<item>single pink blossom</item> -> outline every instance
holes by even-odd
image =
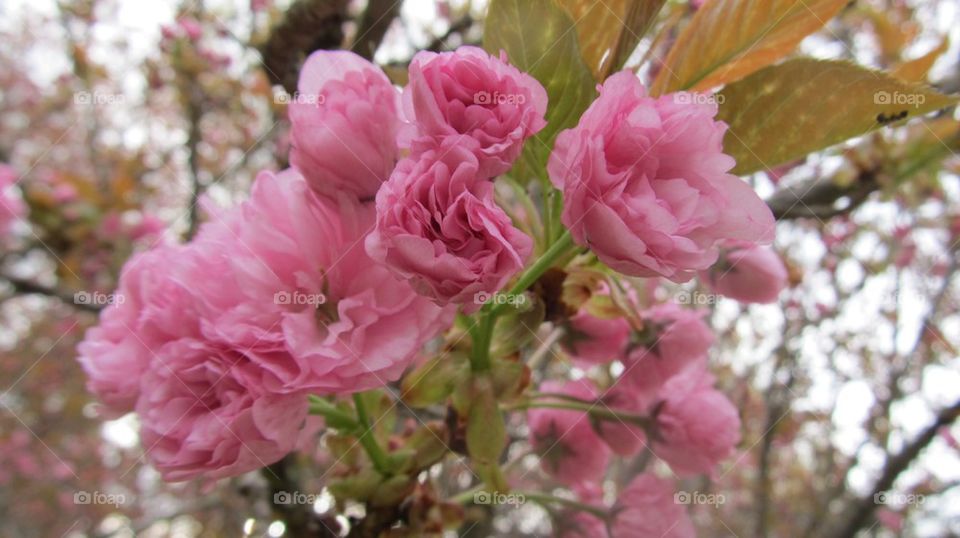
[[[291,97],[289,109],[292,145],[290,160],[318,193],[335,196],[339,193],[349,193],[362,200],[372,200],[380,186],[389,176],[398,159],[397,136],[399,125],[399,93],[380,68],[350,51],[316,51],[308,58],[301,71],[298,86],[298,93]]]
[[[614,518],[611,527],[611,536],[637,538],[692,538],[697,535],[683,504],[676,502],[674,490],[669,482],[649,473],[645,473],[636,477],[618,496],[618,501],[614,508]]]
[[[773,239],[774,221],[771,211],[745,182],[727,172],[735,165],[734,159],[723,153],[722,141],[726,126],[714,120],[717,110],[716,104],[696,103],[678,93],[651,99],[637,77],[628,70],[607,78],[596,101],[585,111],[577,127],[560,132],[547,168],[553,184],[564,192],[563,221],[578,244],[588,247],[607,265],[624,274],[643,277],[662,276],[678,282],[688,280],[696,271],[707,269],[718,257],[717,241],[728,238],[767,243]]]
[[[564,346],[578,364],[584,366],[609,363],[622,357],[629,339],[630,329],[629,323],[623,318],[602,319],[593,315],[584,307],[569,319],[569,326],[564,339]]]
[[[547,105],[547,92],[534,78],[509,64],[503,52],[499,59],[476,47],[464,46],[452,52],[435,53],[424,50],[415,55],[409,66],[409,83],[403,95],[404,114],[411,124],[406,127],[403,139],[417,154],[451,139],[454,144],[467,148],[476,155],[479,165],[479,175],[488,178],[507,172],[519,155],[524,141],[547,125],[544,116]]]
[[[502,288],[512,276],[521,270],[533,247],[531,239],[513,226],[511,220],[495,203],[492,183],[478,176],[477,160],[467,148],[456,144],[437,150],[429,150],[415,159],[403,159],[377,196],[377,226],[367,239],[366,249],[373,259],[385,264],[399,277],[409,281],[417,291],[441,304],[462,304],[467,313],[477,310],[486,296]]]
[[[654,453],[669,464],[675,473],[682,476],[711,472],[720,461],[730,456],[740,439],[740,420],[737,410],[725,395],[713,388],[713,378],[703,368],[694,368],[669,380],[661,390],[663,398],[656,416],[656,434],[653,445]]]
[[[590,417],[585,413],[580,411],[545,408],[533,408],[527,414],[531,445],[540,456],[541,468],[559,481],[568,485],[574,485],[584,482],[594,482],[603,478],[610,456],[610,450],[592,429]],[[590,401],[596,397],[596,390],[586,379],[564,383],[550,381],[544,382],[540,388],[541,392],[558,393]]]
[[[635,455],[647,446],[648,441],[646,433],[642,426],[634,423],[620,420],[604,420],[595,422],[594,426],[598,434],[609,447],[616,453],[623,456]],[[624,413],[641,416],[647,416],[655,396],[653,391],[641,390],[619,379],[601,398],[602,408]]]
[[[771,303],[776,301],[779,294],[786,285],[788,276],[787,270],[782,260],[770,247],[756,245],[748,242],[732,241],[725,244],[721,252],[719,260],[709,270],[700,272],[700,278],[716,293],[747,303]]]
[[[705,361],[706,353],[714,340],[714,335],[703,319],[706,312],[682,307],[675,303],[662,303],[640,313],[644,324],[644,330],[635,336],[634,348],[630,352],[626,361],[626,369],[624,375],[636,388],[648,390],[658,388],[669,379],[693,365],[701,364]]]

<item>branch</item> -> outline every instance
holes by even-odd
[[[942,410],[938,415],[934,423],[929,426],[913,441],[909,444],[898,454],[888,459],[882,471],[881,475],[868,495],[857,500],[841,513],[847,516],[834,526],[835,530],[826,535],[838,538],[847,538],[853,536],[864,527],[877,508],[875,496],[888,490],[892,487],[896,479],[920,454],[925,447],[934,439],[941,428],[950,424],[960,416],[960,400],[951,406]]]
[[[191,193],[187,232],[185,239],[190,240],[198,230],[199,224],[199,201],[204,191],[204,187],[200,180],[199,145],[202,140],[202,133],[200,127],[202,116],[202,89],[197,85],[191,83],[188,87],[187,106],[187,119],[189,123],[187,147],[188,151],[188,164],[191,182]]]
[[[14,289],[15,293],[27,295],[40,295],[58,299],[62,302],[81,310],[96,313],[103,309],[100,305],[76,302],[73,295],[66,291],[42,285],[30,280],[10,275],[4,273],[0,273],[0,278],[10,284]]]
[[[792,357],[787,349],[784,341],[776,351],[777,356],[776,363],[772,371],[770,384],[764,394],[764,402],[766,410],[766,419],[759,450],[757,479],[755,485],[755,499],[756,505],[755,536],[768,536],[768,522],[770,507],[770,469],[772,450],[777,426],[780,420],[789,409],[791,405],[789,393],[795,381]],[[776,377],[788,361],[788,380],[782,385],[776,382]]]
[[[268,78],[274,84],[280,84],[291,94],[296,92],[299,69],[305,59],[311,52],[321,49],[334,49],[340,47],[343,40],[343,24],[347,19],[347,0],[298,0],[290,6],[284,18],[273,30],[268,38],[259,48]]]
[[[444,34],[435,38],[425,49],[434,52],[439,52],[447,47],[447,42],[454,34],[466,34],[471,28],[475,22],[469,14],[463,17],[452,24]]]
[[[824,219],[848,212],[866,200],[869,195],[880,187],[875,172],[865,170],[850,186],[840,186],[831,178],[822,178],[779,190],[765,201],[777,220],[800,218],[817,218]],[[838,208],[836,202],[846,197],[850,200],[846,206]]]
[[[355,39],[351,50],[366,59],[371,60],[382,41],[389,27],[399,14],[402,0],[370,0],[366,9],[360,20]]]
[[[292,502],[292,496],[302,491],[296,476],[294,456],[287,456],[279,461],[262,469],[261,473],[266,479],[268,483],[269,504],[285,523],[289,536],[330,538],[339,536],[340,525],[334,519],[315,514],[312,505]]]

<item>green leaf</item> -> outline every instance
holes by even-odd
[[[576,26],[581,52],[586,63],[591,70],[596,80],[602,80],[622,67],[658,14],[666,0],[607,0],[600,2],[593,0],[558,0],[570,14]]]
[[[903,82],[885,73],[871,70],[846,62],[798,58],[762,70],[742,80],[725,87],[715,98],[720,104],[718,118],[730,126],[724,140],[724,150],[738,161],[733,173],[744,174],[779,165],[893,123],[945,107],[957,102],[957,98],[940,94],[927,87]]]
[[[519,174],[516,168],[514,177],[524,184],[532,175],[546,180],[545,166],[557,134],[562,130],[577,123],[582,113],[596,96],[595,82],[581,55],[573,22],[564,10],[553,0],[491,0],[485,24],[484,48],[493,54],[506,51],[510,63],[538,80],[546,89],[549,101],[546,116],[548,123],[544,129],[525,143],[521,164],[526,174]]]
[[[740,79],[774,62],[792,52],[803,38],[819,29],[846,4],[849,0],[709,0],[699,10],[680,35],[668,55],[651,88],[652,95],[660,95],[679,90],[705,90]]]

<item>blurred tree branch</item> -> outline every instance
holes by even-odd
[[[826,219],[851,211],[866,200],[871,193],[880,187],[876,173],[864,170],[852,185],[845,186],[838,184],[834,178],[819,178],[793,186],[782,188],[766,200],[776,219],[813,218]],[[848,204],[838,208],[835,204],[843,198],[848,198]]]
[[[272,84],[281,84],[292,95],[296,90],[300,66],[308,55],[315,50],[340,48],[344,38],[342,25],[347,19],[347,0],[298,0],[290,6],[283,20],[275,27],[266,41],[259,47],[267,75]]]
[[[102,307],[95,304],[79,303],[74,300],[74,296],[69,292],[40,284],[29,280],[4,273],[0,273],[0,278],[11,286],[16,294],[29,295],[40,295],[59,299],[63,303],[73,306],[80,310],[96,313],[100,311]]]
[[[832,527],[834,530],[824,535],[839,538],[847,538],[853,536],[865,526],[878,506],[875,496],[889,490],[893,485],[896,479],[920,454],[936,436],[940,428],[949,425],[960,416],[960,400],[940,411],[935,421],[931,424],[918,436],[897,454],[887,459],[880,476],[869,493],[841,511],[841,519]]]
[[[355,38],[351,50],[361,56],[369,60],[372,59],[393,21],[399,14],[403,0],[370,0],[366,9],[360,19]]]

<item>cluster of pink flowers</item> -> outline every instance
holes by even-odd
[[[506,213],[495,204],[492,179],[508,170],[519,155],[524,141],[545,126],[546,92],[535,79],[476,47],[462,47],[455,52],[441,53],[421,52],[411,61],[409,85],[403,96],[403,110],[408,122],[403,126],[400,139],[411,153],[398,164],[377,196],[377,226],[365,244],[370,257],[387,265],[398,277],[408,280],[418,292],[441,304],[459,304],[468,313],[478,310],[477,294],[496,292],[523,267],[533,248],[532,239],[515,228]]]
[[[541,467],[547,474],[578,492],[590,489],[604,479],[612,455],[632,457],[645,450],[667,464],[676,477],[713,473],[718,463],[731,456],[740,440],[740,419],[736,408],[714,385],[714,379],[707,371],[707,353],[715,337],[703,319],[705,312],[665,302],[636,312],[639,329],[622,317],[606,319],[595,316],[586,304],[569,322],[570,337],[564,345],[576,364],[588,368],[620,360],[625,369],[605,391],[586,378],[564,383],[549,381],[540,384],[541,396],[557,402],[569,402],[571,398],[592,409],[619,413],[634,420],[597,417],[577,408],[536,408],[528,411],[530,443],[541,458]],[[663,536],[690,537],[696,535],[683,506],[675,504],[671,483],[648,472],[636,478],[618,497],[618,503],[612,508],[614,536],[658,537]],[[561,536],[588,536],[599,520],[588,514],[572,516]],[[637,295],[627,288],[627,296],[635,306]],[[602,285],[598,293],[602,297],[610,290]],[[597,504],[581,494],[580,501]]]
[[[628,326],[627,335],[617,349],[610,349],[605,361],[622,360],[626,369],[609,389],[602,392],[585,378],[559,387],[555,382],[542,383],[540,390],[548,395],[572,397],[598,408],[624,412],[650,418],[646,427],[614,420],[594,422],[584,412],[575,410],[535,409],[529,412],[531,442],[543,455],[542,463],[545,470],[563,483],[577,483],[587,480],[595,481],[603,477],[610,450],[621,455],[633,455],[646,448],[668,463],[676,474],[709,473],[717,463],[731,454],[739,438],[739,418],[735,408],[722,393],[713,388],[713,378],[706,371],[707,352],[713,340],[713,334],[702,319],[703,313],[666,302],[639,313],[644,325],[642,331],[634,331]]]
[[[382,386],[399,378],[429,341],[449,327],[457,309],[468,315],[482,307],[476,297],[500,291],[525,267],[535,245],[496,203],[493,179],[511,169],[526,141],[546,125],[547,94],[535,79],[480,49],[465,46],[454,52],[417,54],[409,67],[409,84],[401,94],[378,67],[349,52],[315,52],[306,62],[290,106],[292,169],[259,174],[247,202],[214,216],[187,245],[162,245],[133,257],[124,268],[117,293],[125,298],[108,307],[80,347],[80,360],[108,416],[137,411],[148,456],[167,480],[227,477],[272,463],[294,449],[305,428],[308,394],[346,394]],[[562,219],[577,244],[591,249],[607,266],[628,275],[685,281],[698,273],[716,292],[749,302],[774,301],[787,279],[782,262],[765,246],[773,234],[773,216],[748,185],[729,173],[734,161],[721,150],[725,125],[715,121],[716,107],[668,96],[651,99],[633,73],[611,75],[576,127],[560,133],[548,165],[549,177],[565,198]],[[679,475],[711,472],[739,443],[739,416],[705,368],[713,337],[701,311],[666,302],[607,320],[585,307],[566,322],[565,348],[583,368],[620,361],[625,371],[604,391],[588,378],[541,383],[543,396],[631,414],[634,421],[595,420],[578,407],[532,408],[528,414],[531,441],[547,473],[576,491],[596,492],[612,457],[650,450]],[[691,536],[692,528],[683,509],[673,504],[670,484],[648,473],[638,477],[620,496],[613,524],[617,536]],[[577,514],[570,529],[596,529],[595,519]]]
[[[546,98],[543,88],[528,76],[475,48],[417,58],[406,94],[410,121],[401,118],[399,94],[379,68],[349,52],[317,52],[308,59],[299,82],[300,93],[291,105],[293,168],[277,173],[263,172],[256,180],[249,201],[219,215],[186,245],[163,245],[133,257],[124,268],[116,294],[124,298],[108,307],[78,349],[90,390],[99,396],[108,417],[136,410],[140,417],[142,441],[152,462],[168,480],[236,475],[272,463],[293,449],[306,417],[306,394],[344,394],[371,389],[396,380],[417,357],[423,345],[451,324],[455,302],[468,310],[474,293],[496,291],[521,269],[532,248],[532,240],[514,228],[505,213],[494,204],[491,178],[509,168],[525,139],[543,127]],[[474,94],[508,89],[523,97],[519,103],[489,103]],[[398,164],[402,138],[413,151]]]

